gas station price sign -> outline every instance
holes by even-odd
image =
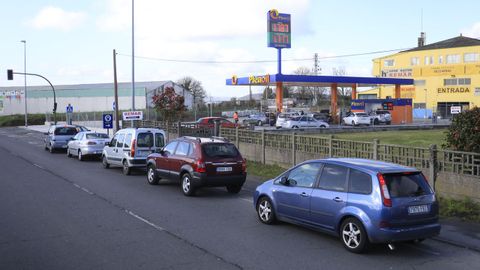
[[[291,48],[291,29],[290,14],[279,13],[278,10],[273,9],[267,12],[267,27],[268,47],[281,48]]]

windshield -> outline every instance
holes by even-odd
[[[414,173],[409,173],[389,174],[385,174],[384,176],[391,198],[406,197],[412,197],[424,195],[433,193],[428,185],[426,180],[422,174],[418,172]]]
[[[203,152],[206,156],[211,157],[236,157],[240,154],[235,146],[235,145],[228,143],[211,143],[207,144],[203,144],[202,147]]]
[[[58,127],[60,128],[56,128],[54,132],[55,135],[65,136],[68,135],[76,135],[78,133],[77,128],[71,127]]]
[[[110,137],[106,134],[100,133],[89,133],[91,134],[86,134],[86,139],[107,139]]]

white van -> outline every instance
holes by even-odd
[[[105,146],[102,153],[102,163],[104,168],[108,168],[111,166],[122,166],[124,175],[129,175],[132,168],[141,168],[146,167],[146,159],[149,154],[159,151],[165,144],[166,135],[164,131],[156,128],[126,128],[118,131],[108,145]]]
[[[283,124],[291,118],[297,116],[301,115],[300,114],[296,112],[287,112],[283,113],[280,113],[277,118],[275,125],[277,129],[281,128]]]

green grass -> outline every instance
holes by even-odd
[[[0,116],[0,127],[13,126],[23,126],[25,123],[24,119],[25,121],[24,115],[10,115],[6,116]],[[28,114],[28,124],[31,125],[43,125],[45,121],[45,115],[43,114]]]
[[[477,222],[480,222],[480,204],[475,202],[469,198],[466,198],[462,200],[458,200],[445,198],[441,197],[439,200],[440,216],[445,217],[456,217],[465,220]]]
[[[394,131],[385,131],[371,132],[336,134],[334,136],[335,138],[348,140],[361,141],[373,141],[373,139],[378,139],[381,144],[387,144],[402,145],[416,147],[428,147],[432,144],[436,144],[437,148],[441,148],[441,145],[445,143],[446,134],[445,136],[446,129],[435,129],[433,130],[416,130]]]
[[[248,173],[259,177],[265,180],[274,178],[275,177],[287,170],[277,165],[265,165],[257,162],[249,161],[247,159],[247,171]]]

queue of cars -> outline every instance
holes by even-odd
[[[272,224],[279,220],[319,230],[339,237],[344,247],[350,252],[359,253],[363,252],[373,243],[391,243],[409,241],[419,242],[439,234],[441,228],[438,219],[438,203],[434,193],[421,171],[413,168],[380,161],[352,158],[330,158],[326,159],[309,160],[294,166],[278,176],[259,185],[253,195],[253,204],[259,221],[265,224]],[[147,184],[156,185],[163,179],[178,180],[181,184],[181,190],[185,196],[193,196],[198,189],[204,187],[225,187],[229,193],[240,193],[247,176],[246,161],[236,146],[224,138],[216,137],[204,138],[183,136],[166,142],[166,135],[164,131],[156,128],[128,128],[119,130],[110,141],[106,134],[89,131],[82,131],[78,126],[58,125],[50,128],[45,139],[46,150],[65,149],[68,156],[77,155],[81,161],[86,154],[99,155],[100,148],[103,167],[120,166],[124,174],[129,175],[133,168],[147,168]]]

